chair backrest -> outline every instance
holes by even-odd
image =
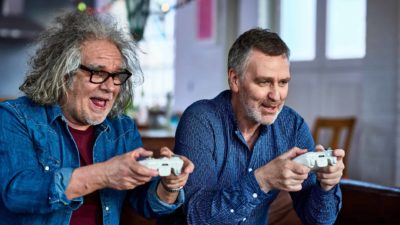
[[[346,152],[346,156],[344,159],[345,168],[343,173],[343,177],[347,177],[347,168],[351,142],[356,121],[356,117],[343,117],[339,118],[329,117],[318,117],[315,122],[313,129],[313,137],[316,144],[322,144],[326,147],[331,147],[332,149],[343,148]],[[321,143],[321,134],[323,130],[330,130],[330,137],[328,143]],[[345,135],[343,135],[343,132],[346,132]]]

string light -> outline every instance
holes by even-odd
[[[77,10],[84,12],[91,13],[102,13],[110,11],[111,8],[115,1],[121,1],[119,0],[114,0],[100,7],[92,7],[88,6],[88,4],[83,1],[81,1],[73,0],[73,1],[76,6]],[[150,12],[150,14],[160,14],[158,13],[166,14],[172,10],[177,9],[194,0],[177,0],[177,2],[175,5],[171,5],[167,3],[164,3],[160,4],[160,12]]]
[[[84,1],[74,1],[78,11],[86,12],[90,14],[95,13],[101,13],[108,12],[111,8],[113,4],[116,1],[112,1],[100,7],[95,8],[93,7],[88,6]]]
[[[84,11],[88,8],[87,7],[86,3],[82,2],[79,2],[77,6],[77,9],[80,11]]]

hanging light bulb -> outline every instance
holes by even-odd
[[[87,9],[87,6],[85,2],[79,2],[77,6],[77,8],[78,10],[83,12],[84,11]]]
[[[170,5],[168,3],[165,3],[161,4],[161,12],[164,13],[168,13],[170,9]]]

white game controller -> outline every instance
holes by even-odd
[[[145,166],[152,169],[157,170],[158,170],[159,174],[159,176],[169,176],[171,173],[171,169],[173,169],[174,174],[178,176],[180,175],[183,164],[183,160],[181,159],[177,156],[173,156],[170,158],[165,157],[161,158],[152,158],[150,157],[140,161],[138,162]]]
[[[337,161],[337,159],[333,154],[331,149],[330,149],[320,152],[308,152],[294,158],[293,161],[300,163],[307,166],[313,170],[317,170],[321,168],[327,167],[328,165],[333,166],[331,165],[336,165]]]

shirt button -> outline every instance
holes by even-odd
[[[45,166],[44,170],[45,168],[45,171],[47,171],[49,170],[49,166]]]
[[[242,221],[246,221],[246,218],[243,218]]]
[[[108,205],[106,208],[105,206],[105,210],[108,211],[109,209]]]
[[[248,172],[252,172],[252,170],[254,169],[250,168],[249,167]]]
[[[257,198],[258,197],[257,193],[253,193],[252,197],[253,195],[253,198]]]
[[[230,212],[233,213],[234,213],[234,209],[230,209]]]

